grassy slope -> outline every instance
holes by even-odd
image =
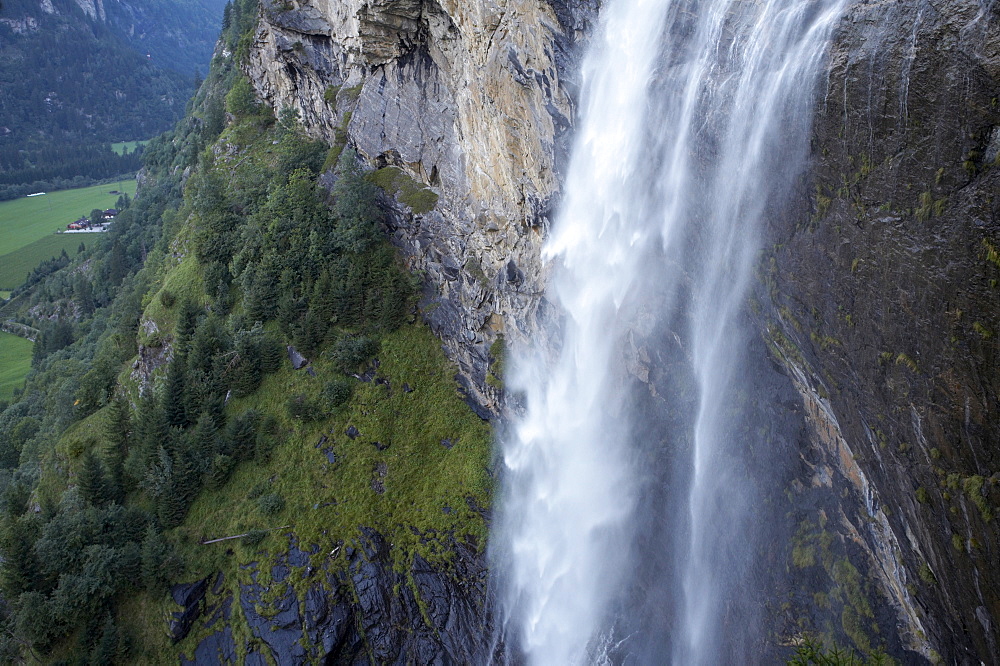
[[[95,208],[108,208],[115,205],[118,195],[110,195],[107,191],[116,190],[126,192],[131,196],[135,195],[136,184],[134,180],[123,179],[120,184],[116,183],[55,192],[36,197],[23,197],[12,201],[0,202],[0,255],[8,254],[55,231],[65,229],[66,225],[82,215],[87,215]]]
[[[488,506],[492,486],[486,469],[491,449],[489,426],[477,418],[459,398],[452,368],[441,350],[440,342],[424,325],[410,324],[383,339],[378,376],[389,380],[389,385],[357,382],[354,398],[336,415],[307,425],[289,418],[285,409],[287,397],[301,393],[314,397],[336,372],[324,358],[314,359],[315,378],[304,371],[293,371],[289,365],[267,378],[259,391],[228,405],[230,417],[249,407],[279,418],[285,438],[268,460],[241,463],[223,489],[202,491],[183,525],[168,533],[186,560],[185,580],[195,580],[223,571],[226,589],[239,598],[238,582],[248,582],[250,573],[239,565],[267,561],[288,549],[288,534],[294,534],[301,545],[319,545],[316,565],[338,544],[357,539],[359,526],[376,527],[392,544],[397,568],[406,567],[416,552],[446,568],[449,554],[446,543],[432,539],[425,542],[408,527],[414,526],[423,534],[451,534],[484,546],[487,529],[483,519],[469,505]],[[159,598],[142,591],[126,603],[119,617],[143,649],[136,657],[148,663],[173,663],[166,655],[191,654],[206,631],[198,630],[175,648],[164,635],[163,616],[174,608],[166,594]],[[284,526],[251,550],[237,539],[202,546],[199,541]],[[258,509],[257,497],[274,493],[281,495],[285,508],[269,516]],[[385,464],[384,495],[373,491],[372,482],[378,464]],[[246,630],[236,603],[232,621],[238,635]],[[352,441],[344,432],[353,424],[362,434]],[[74,449],[74,433],[66,433],[64,447]],[[330,448],[336,460],[332,465],[323,451]],[[380,452],[375,441],[390,445]],[[454,444],[450,449],[441,444],[446,439]],[[329,440],[316,447],[323,435]],[[262,575],[271,568],[263,564]]]
[[[239,565],[258,562],[260,581],[270,573],[269,561],[287,550],[290,533],[304,546],[319,545],[317,558],[324,558],[338,544],[358,539],[360,526],[377,528],[393,546],[394,563],[400,570],[408,566],[416,552],[447,570],[450,555],[446,539],[426,538],[422,535],[449,535],[485,546],[487,525],[472,506],[489,507],[492,488],[487,468],[491,457],[491,430],[461,400],[454,377],[456,370],[446,359],[439,340],[423,325],[413,322],[382,338],[377,375],[390,384],[356,382],[352,400],[334,415],[309,424],[291,419],[285,405],[290,396],[302,394],[314,399],[328,381],[342,376],[321,352],[312,359],[315,377],[286,363],[251,396],[231,400],[226,409],[230,419],[250,407],[278,420],[283,438],[268,460],[242,462],[222,489],[203,489],[183,524],[167,533],[186,561],[185,581],[225,573],[224,597],[229,591],[239,599],[239,582],[248,582],[250,572]],[[144,663],[173,663],[180,652],[190,656],[207,631],[198,624],[188,639],[173,647],[164,633],[164,616],[176,608],[168,596],[139,592],[120,605],[118,619],[142,651],[134,657]],[[184,259],[167,259],[160,267],[154,284],[177,297],[168,308],[158,294],[149,294],[144,314],[166,335],[173,329],[182,297],[207,304],[201,268],[188,244],[197,218],[189,218],[170,244]],[[215,168],[225,169],[234,191],[246,186],[241,179],[252,176],[274,160],[270,135],[258,136],[260,129],[248,125],[227,128],[226,137],[252,130],[246,149],[231,157],[220,155]],[[284,526],[251,549],[237,539],[201,546],[200,541]],[[233,605],[232,625],[239,649],[249,634],[237,602]],[[285,506],[275,514],[266,514],[258,507],[259,496],[280,494]],[[362,434],[352,441],[344,432],[353,424]],[[375,492],[372,481],[375,476],[384,484],[385,494]],[[64,437],[66,451],[82,448]],[[252,166],[232,173],[231,162]],[[323,449],[330,449],[336,460],[331,464]],[[390,445],[381,452],[373,442]],[[334,563],[346,564],[339,554]],[[182,219],[192,213],[185,207]]]
[[[14,389],[21,386],[31,366],[32,348],[32,342],[16,336],[0,332],[0,400],[5,400],[10,398]]]

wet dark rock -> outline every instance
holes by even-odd
[[[985,483],[986,497],[966,494],[963,479],[986,478],[1000,467],[1000,373],[996,372],[1000,323],[996,282],[1000,268],[985,258],[1000,240],[1000,168],[987,158],[998,154],[1000,67],[1000,13],[981,2],[952,1],[903,3],[849,2],[829,56],[829,77],[814,121],[812,181],[792,213],[773,217],[771,256],[765,259],[772,284],[760,302],[774,301],[759,328],[781,331],[790,376],[799,380],[807,409],[822,425],[815,439],[831,467],[841,467],[855,500],[844,504],[845,517],[857,526],[866,555],[877,562],[867,573],[898,609],[899,637],[926,656],[936,651],[944,663],[1000,663],[995,631],[1000,604],[1000,531],[975,504],[1000,505],[1000,490]],[[979,608],[990,609],[983,624]],[[848,453],[835,450],[842,439]]]
[[[219,572],[216,576],[215,580],[212,587],[212,594],[216,595],[220,594],[225,581],[225,577],[223,572]]]
[[[187,660],[183,655],[181,659],[181,665],[193,664],[203,665],[212,664],[231,664],[236,663],[236,647],[231,627],[227,626],[219,631],[209,635],[200,642],[195,650],[193,660]],[[248,658],[247,663],[251,663]]]
[[[477,393],[469,380],[464,375],[460,374],[455,377],[459,385],[459,389],[463,400],[478,417],[484,421],[490,421],[495,415],[486,407],[478,402],[478,400],[474,397]]]
[[[297,538],[291,537],[289,549],[286,559],[289,566],[295,568],[307,567],[310,562],[310,555],[315,554],[318,550],[318,546],[314,544],[309,550],[304,550],[299,547]]]
[[[268,590],[258,583],[241,585],[240,602],[244,616],[252,634],[263,642],[280,663],[300,663],[305,657],[305,651],[299,641],[302,634],[298,603],[294,590],[291,585],[283,585],[284,591],[274,602],[266,602],[265,598],[271,596]]]
[[[323,448],[322,453],[326,456],[328,463],[332,464],[336,463],[336,457],[334,452],[332,448]]]
[[[449,543],[456,556],[447,572],[439,571],[416,555],[410,573],[395,571],[392,547],[378,532],[363,527],[354,545],[336,544],[327,554],[328,560],[317,566],[313,557],[320,552],[318,544],[304,549],[290,536],[288,550],[271,562],[271,582],[268,589],[258,582],[256,564],[243,566],[250,571],[250,582],[240,585],[239,602],[254,644],[245,664],[263,664],[271,660],[279,665],[308,662],[358,664],[364,663],[423,664],[487,663],[492,633],[485,614],[486,572],[484,557],[466,543]],[[181,664],[234,663],[235,647],[229,620],[234,599],[228,592],[222,600],[215,600],[205,627],[216,630],[199,643],[192,660],[182,655]],[[300,600],[288,579],[293,573],[306,583]],[[373,478],[385,477],[388,468],[382,462],[373,468]],[[199,595],[178,589],[178,598],[191,601]],[[428,533],[425,538],[439,538]]]
[[[268,666],[268,662],[264,656],[259,652],[255,650],[248,652],[243,666]]]
[[[298,370],[306,366],[309,362],[305,357],[296,350],[293,346],[289,345],[287,348],[288,357],[294,369]]]
[[[356,439],[360,434],[360,432],[355,426],[351,425],[346,429],[345,433],[351,440]]]
[[[313,367],[311,365],[306,368],[307,373],[311,376],[316,378],[317,374]]]
[[[378,358],[373,358],[363,373],[359,374],[351,374],[350,376],[362,382],[369,383],[375,380],[377,371],[380,366],[380,362]]]
[[[505,270],[506,281],[513,285],[520,285],[524,280],[524,276],[523,272],[519,270],[516,264],[512,259],[507,264]]]
[[[281,558],[271,567],[271,578],[274,583],[282,583],[287,579],[291,572],[285,561],[285,558]]]
[[[171,618],[169,628],[170,635],[173,642],[178,642],[187,636],[195,622],[201,614],[203,601],[208,588],[209,577],[192,583],[174,585],[171,589],[171,595],[173,599],[183,609],[171,613]]]
[[[328,437],[325,435],[323,435],[314,446],[314,448],[319,448],[323,446],[328,440]]]
[[[390,448],[390,443],[384,443],[377,441],[372,442],[376,449],[380,451],[384,451]]]
[[[441,440],[441,444],[444,448],[449,449],[449,450],[453,448],[454,444],[454,442],[450,439],[446,438]]]
[[[415,390],[407,383],[404,383],[402,389],[404,393],[411,393]]]
[[[231,610],[233,599],[232,595],[228,595],[209,613],[210,617],[205,623],[205,628],[212,628],[215,624],[221,620],[229,621],[231,614]]]

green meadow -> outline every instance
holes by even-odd
[[[43,261],[56,257],[64,250],[71,257],[77,253],[81,242],[88,246],[97,239],[97,234],[50,234],[6,255],[0,255],[0,294],[5,298],[4,291],[10,292],[25,281],[27,275]]]
[[[135,196],[136,183],[131,178],[122,181],[84,188],[54,192],[35,197],[24,197],[10,201],[0,202],[0,290],[11,290],[22,283],[26,274],[41,261],[57,255],[64,249],[70,254],[74,254],[81,241],[88,245],[96,239],[93,234],[54,234],[59,230],[65,230],[66,225],[96,208],[106,209],[115,206],[119,195],[111,195],[108,191],[117,190]]]
[[[119,155],[121,155],[134,152],[137,147],[141,145],[145,145],[150,141],[146,140],[141,141],[135,141],[119,142],[111,144],[112,151]]]
[[[12,397],[13,391],[21,386],[31,366],[32,350],[32,343],[28,340],[0,331],[0,400],[8,400]]]

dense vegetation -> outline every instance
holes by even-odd
[[[271,529],[290,525],[301,543],[352,539],[363,524],[385,531],[405,561],[416,548],[445,556],[420,535],[429,530],[482,539],[483,520],[467,505],[488,502],[488,428],[461,403],[439,345],[413,318],[415,279],[402,270],[382,231],[378,189],[362,172],[352,151],[339,149],[329,193],[316,185],[329,157],[327,146],[304,136],[293,113],[274,114],[256,101],[234,58],[215,61],[186,118],[148,145],[143,158],[149,177],[138,198],[128,202],[111,229],[77,252],[41,263],[0,311],[1,319],[37,333],[28,381],[0,411],[0,624],[0,660],[33,659],[69,663],[177,662],[163,627],[166,584],[225,571],[228,584],[238,586],[242,563],[288,547]],[[256,14],[257,0],[237,0],[228,11],[223,44],[238,53]],[[328,454],[312,446],[320,435],[352,428],[368,439],[331,442]],[[242,533],[241,556],[199,542]],[[290,367],[285,348],[290,344],[312,360],[308,372]],[[309,460],[336,457],[334,469]],[[378,491],[371,470],[381,469]]]
[[[207,66],[211,41],[223,14],[220,0],[163,0],[140,3],[106,3],[107,21],[88,18],[73,0],[52,0],[53,14],[43,11],[36,0],[5,0],[0,13],[0,89],[0,201],[33,192],[76,187],[139,170],[139,151],[118,155],[109,148],[112,142],[144,139],[165,131],[182,115],[198,65]],[[181,72],[168,68],[183,63]]]

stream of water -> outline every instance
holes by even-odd
[[[632,573],[645,558],[662,558],[658,584],[671,588],[657,663],[715,664],[732,635],[726,626],[727,607],[738,603],[740,544],[755,527],[740,460],[740,447],[725,419],[728,398],[740,385],[746,332],[737,330],[769,214],[775,214],[801,177],[807,157],[810,122],[827,44],[844,0],[608,0],[583,65],[583,82],[574,148],[560,209],[543,253],[552,270],[545,297],[559,317],[532,345],[513,349],[507,386],[524,403],[503,444],[504,484],[492,551],[501,582],[508,644],[519,660],[546,665],[620,661],[634,636],[620,633],[637,584]],[[688,412],[676,420],[674,470],[651,473],[647,423],[658,418],[635,393],[637,382],[666,410]],[[657,334],[675,346],[693,395],[686,403],[657,391]],[[651,550],[639,536],[646,526],[650,475],[668,485],[673,508],[656,519],[671,546]]]

